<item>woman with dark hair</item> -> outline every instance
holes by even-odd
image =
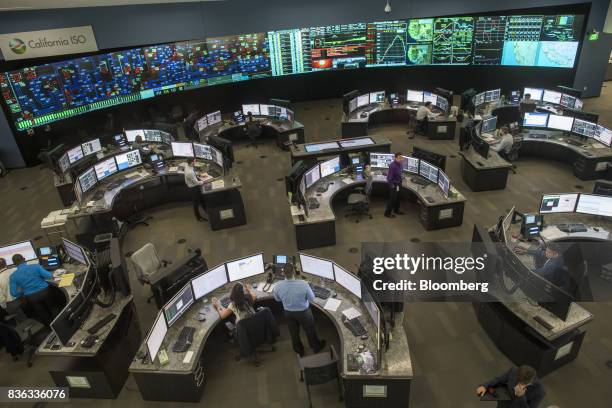
[[[222,306],[217,298],[213,298],[212,302],[214,307],[217,311],[222,319],[224,319],[232,315],[232,312],[236,317],[236,322],[243,318],[249,317],[255,313],[253,306],[254,301],[257,297],[255,292],[249,287],[238,282],[233,287],[230,293],[230,303],[226,309]]]

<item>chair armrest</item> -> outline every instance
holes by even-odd
[[[11,315],[6,315],[4,318],[4,320],[5,322],[10,321],[16,319],[17,315],[15,314],[9,314]]]

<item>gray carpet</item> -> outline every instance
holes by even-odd
[[[207,224],[194,222],[190,203],[174,204],[154,209],[152,227],[138,227],[129,233],[124,244],[124,252],[136,250],[146,242],[153,242],[165,258],[171,259],[189,246],[200,247],[209,265],[263,250],[268,259],[275,253],[296,253],[295,237],[285,196],[283,178],[291,166],[289,156],[269,142],[258,148],[236,146],[237,169],[244,186],[242,192],[247,214],[248,225],[212,233]],[[417,205],[403,204],[405,215],[392,220],[383,217],[384,199],[373,199],[373,219],[357,223],[341,217],[337,223],[337,246],[308,251],[314,254],[333,259],[353,271],[360,258],[359,253],[350,253],[350,248],[359,248],[362,242],[404,240],[417,237],[424,241],[460,242],[469,241],[474,223],[493,224],[504,210],[514,205],[520,210],[536,210],[541,192],[590,191],[593,183],[580,181],[573,176],[569,165],[540,159],[522,159],[517,162],[518,174],[510,176],[507,188],[502,191],[472,193],[461,180],[456,142],[427,140],[421,137],[410,140],[401,125],[390,125],[373,128],[371,133],[387,135],[393,141],[393,150],[407,152],[417,145],[448,155],[447,171],[453,183],[468,198],[462,227],[426,232],[419,222]],[[454,408],[492,406],[477,401],[473,393],[478,384],[512,365],[495,347],[477,323],[471,305],[452,303],[415,303],[405,307],[410,348],[416,376],[412,387],[411,406],[417,408]],[[233,361],[234,350],[223,341],[213,342],[206,349],[208,378],[202,402],[206,406],[302,407],[306,405],[305,388],[299,383],[285,325],[281,325],[283,335],[277,353],[266,355],[263,367],[257,368]],[[590,323],[579,359],[543,379],[547,394],[543,407],[554,404],[564,407],[608,408],[612,397],[612,370],[605,368],[605,361],[612,358],[612,304],[585,304],[595,316],[595,321]],[[0,181],[1,210],[5,224],[0,229],[0,242],[9,242],[41,236],[40,221],[49,211],[62,207],[48,171],[39,167],[14,171]],[[296,118],[305,125],[307,141],[339,138],[341,111],[339,99],[295,104]],[[52,384],[47,369],[49,362],[39,357],[32,368],[28,370],[23,362],[13,363],[1,352],[0,365],[9,369],[0,371],[0,384],[23,385]],[[117,401],[74,401],[68,406],[110,406],[152,407],[169,405],[142,401],[133,380],[129,378]],[[603,125],[612,125],[612,91],[605,89],[602,97],[586,101],[585,109],[600,112]],[[149,330],[156,311],[144,301],[147,291],[132,281],[143,333]],[[334,384],[313,388],[316,407],[339,407]],[[337,335],[329,323],[322,319],[318,322],[322,333],[331,342],[337,342]],[[188,241],[184,244],[176,244],[181,237]],[[171,406],[192,406],[192,404],[171,404]],[[341,204],[335,211],[343,213]]]

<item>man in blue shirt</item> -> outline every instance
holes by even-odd
[[[402,183],[402,153],[396,151],[393,162],[389,166],[387,177],[387,182],[390,188],[390,192],[386,209],[384,215],[389,218],[394,218],[395,216],[392,211],[396,214],[402,215],[404,213],[399,210],[400,204],[399,195],[400,187]]]
[[[544,251],[542,249],[522,251],[534,257],[537,266],[533,271],[558,287],[568,291],[570,288],[570,279],[559,245],[553,242],[548,242]]]
[[[275,286],[273,292],[275,300],[282,302],[290,333],[292,342],[293,350],[302,357],[305,353],[303,345],[300,338],[300,327],[304,328],[310,348],[316,353],[322,350],[325,346],[326,342],[318,339],[315,329],[314,320],[310,306],[310,301],[314,300],[315,296],[307,282],[302,280],[296,280],[294,268],[291,264],[286,264],[284,268],[284,273],[286,280],[278,282]]]
[[[46,279],[52,279],[52,274],[37,264],[33,265],[29,265],[25,262],[25,258],[20,254],[15,254],[12,258],[13,263],[17,269],[11,274],[9,282],[11,295],[16,298],[24,296],[34,315],[35,319],[48,326],[58,312],[57,307],[52,300],[52,296]]]

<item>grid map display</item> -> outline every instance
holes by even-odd
[[[235,35],[149,46],[93,55],[17,69],[0,73],[0,92],[10,117],[18,131],[43,125],[92,111],[195,88],[259,78],[321,71],[333,69],[434,64],[532,66],[570,68],[574,66],[583,31],[584,15],[556,14],[547,15],[466,16],[410,19],[301,28]]]

